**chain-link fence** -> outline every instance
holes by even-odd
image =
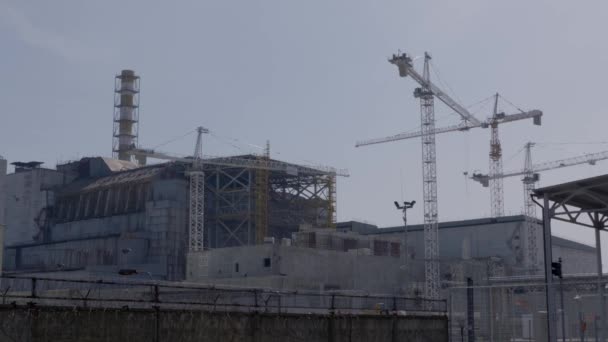
[[[447,310],[446,301],[383,295],[356,295],[338,292],[320,293],[297,291],[275,291],[266,289],[244,288],[225,288],[205,286],[185,285],[177,283],[157,282],[125,282],[74,280],[46,278],[1,277],[0,282],[0,299],[2,304],[18,303],[34,303],[40,305],[65,305],[87,307],[114,307],[147,308],[154,306],[165,308],[184,309],[194,308],[207,310],[244,311],[257,310],[265,312],[314,313],[326,313],[331,312],[354,313],[438,314],[445,315]]]
[[[449,289],[448,307],[450,338],[451,342],[512,341],[547,341],[547,315],[545,280],[541,278],[534,280],[529,279],[525,281],[492,281],[488,284],[470,284]],[[565,279],[561,285],[557,279],[553,285],[554,291],[556,334],[558,341],[599,341],[602,330],[601,315],[603,302],[600,298],[597,278],[589,277],[581,277],[574,279]],[[606,288],[606,282],[599,286]]]

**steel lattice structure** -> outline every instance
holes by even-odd
[[[200,171],[190,171],[189,174],[190,179],[189,190],[190,201],[189,206],[189,251],[202,251],[204,246],[204,188],[204,172]]]
[[[524,197],[525,208],[524,212],[526,221],[527,245],[528,266],[533,268],[537,266],[537,237],[534,220],[536,219],[536,206],[531,196],[535,188],[535,184],[538,180],[538,176],[533,169],[531,153],[531,148],[534,144],[530,142],[525,145],[526,154],[525,157],[523,185],[524,187]]]
[[[328,227],[328,223],[334,224],[335,192],[332,196],[332,189],[335,189],[335,176],[318,172],[309,174],[288,174],[284,172],[206,164],[205,168],[206,212],[205,224],[208,236],[207,247],[216,248],[254,244],[267,236],[278,238],[290,238],[292,233],[298,230],[301,224],[316,227]],[[266,228],[259,229],[259,209],[267,211]],[[259,172],[263,172],[262,176],[267,177],[266,188],[258,181],[260,177]],[[260,193],[265,193],[268,201],[260,202]],[[266,206],[258,209],[259,205]]]
[[[499,137],[498,124],[498,95],[496,93],[491,128],[490,155],[489,153],[490,160],[489,167],[490,175],[502,174],[503,170],[502,149]],[[503,182],[503,178],[495,178],[490,181],[491,199],[491,209],[492,217],[499,217],[504,216],[504,205]]]
[[[269,191],[268,187],[269,177],[269,171],[266,169],[258,169],[255,173],[255,184],[256,188],[255,195],[256,199],[255,204],[255,211],[256,243],[260,244],[264,242],[264,238],[268,235],[268,211]],[[270,160],[270,151],[269,142],[267,141],[263,157],[262,155],[257,158],[262,162],[267,164]]]
[[[424,237],[425,263],[425,298],[439,298],[439,289],[440,285],[438,258],[439,243],[438,234],[438,212],[437,189],[436,140],[435,133],[434,100],[433,93],[428,86],[424,86],[415,89],[414,96],[420,99],[422,142],[422,161],[424,216]],[[424,80],[428,83],[430,75],[429,72],[429,66],[430,56],[425,53],[425,61],[423,75]]]
[[[523,170],[512,171],[487,175],[485,174],[474,174],[471,178],[481,183],[483,186],[487,186],[494,180],[517,176],[523,176],[522,180],[524,193],[524,213],[526,217],[527,264],[531,268],[538,267],[538,249],[537,238],[538,232],[535,228],[536,212],[536,206],[531,197],[535,189],[535,185],[539,180],[539,172],[578,165],[585,164],[594,165],[599,161],[608,159],[608,151],[604,151],[595,153],[590,153],[579,156],[536,164],[532,164],[531,148],[535,145],[531,141],[525,144],[525,160]]]
[[[203,168],[202,145],[202,134],[210,132],[202,127],[198,127],[197,130],[198,135],[190,171],[188,173],[190,179],[189,186],[189,251],[202,251],[204,248],[204,229],[205,209],[204,205],[205,185],[205,177]]]
[[[348,177],[348,171],[322,166],[303,166],[270,159],[268,145],[264,157],[249,155],[237,157],[219,157],[203,159],[202,148],[202,134],[210,132],[205,127],[198,127],[195,149],[192,157],[178,157],[148,149],[132,149],[125,152],[128,156],[133,156],[177,161],[189,164],[188,175],[191,181],[190,187],[189,242],[190,251],[201,251],[215,241],[214,247],[219,246],[223,247],[228,246],[227,242],[234,239],[236,243],[231,245],[249,245],[255,242],[262,244],[265,236],[291,237],[287,236],[275,235],[269,233],[268,223],[270,192],[272,188],[271,174],[281,175],[277,179],[295,178],[294,195],[308,203],[299,211],[313,213],[297,224],[307,224],[317,227],[333,227],[335,223],[335,179],[337,175]],[[227,240],[222,243],[212,237],[206,240],[205,228],[207,221],[205,215],[205,201],[212,205],[216,227],[216,232],[228,232]],[[323,179],[325,182],[306,182],[311,177],[315,179]],[[205,172],[210,165],[212,173],[206,178]],[[239,238],[238,232],[243,231],[247,226],[247,233]],[[211,196],[207,196],[206,183],[211,190]],[[253,220],[256,231],[254,235],[251,229]],[[293,217],[299,216],[293,211],[288,214]],[[208,178],[214,178],[213,182],[209,182]]]
[[[485,121],[480,121],[465,108],[430,81],[429,72],[430,55],[425,52],[425,62],[423,74],[418,73],[413,67],[412,58],[405,54],[393,55],[389,62],[397,66],[401,77],[411,76],[421,87],[416,89],[414,95],[420,99],[422,128],[417,132],[402,133],[386,137],[356,142],[356,147],[364,146],[419,137],[422,137],[423,182],[425,237],[428,264],[427,269],[427,295],[435,295],[439,286],[438,269],[433,265],[438,254],[437,227],[438,218],[437,197],[437,171],[435,150],[435,134],[460,131],[467,131],[472,128],[485,128],[492,127],[491,166],[501,169],[501,154],[497,128],[498,124],[532,118],[535,124],[540,124],[541,111],[535,110],[507,115],[503,113],[498,113],[495,107],[495,116]],[[434,96],[461,116],[464,121],[459,124],[446,127],[435,128],[434,115]],[[499,198],[501,203],[496,208],[502,207],[502,182],[495,182],[495,188],[494,197]],[[497,209],[498,214],[502,213],[501,209]]]
[[[137,147],[138,143],[139,117],[139,104],[140,78],[131,70],[123,70],[120,75],[115,76],[114,98],[113,143],[112,150],[114,158],[127,161],[134,161],[134,157],[127,153],[128,150]]]

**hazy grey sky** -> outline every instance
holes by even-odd
[[[387,57],[399,49],[418,56],[429,50],[441,80],[450,86],[449,92],[468,106],[498,91],[522,109],[543,109],[543,126],[539,128],[526,121],[501,126],[506,169],[520,169],[523,164],[523,154],[516,154],[528,140],[551,143],[605,141],[605,81],[608,77],[606,38],[608,9],[607,1],[373,1],[342,0],[274,1],[16,1],[0,0],[1,86],[0,153],[10,161],[41,160],[52,166],[58,161],[90,155],[111,155],[113,76],[124,68],[131,68],[141,75],[141,145],[154,146],[203,124],[224,139],[206,137],[205,154],[230,154],[257,151],[252,145],[262,145],[269,138],[274,158],[297,162],[311,162],[349,168],[352,176],[338,181],[338,220],[360,219],[381,225],[400,225],[401,220],[391,201],[403,198],[421,201],[420,143],[418,139],[354,149],[355,140],[385,136],[419,127],[419,103],[411,96],[416,83],[398,77],[395,67],[387,63]],[[439,210],[441,220],[472,218],[489,215],[489,191],[463,177],[463,170],[488,170],[489,130],[480,129],[438,136]],[[535,161],[540,162],[608,148],[608,144],[541,145],[533,151]],[[543,173],[541,186],[607,172],[608,161],[593,167],[584,166]],[[505,181],[506,212],[519,213],[523,206],[522,182],[516,178]],[[439,102],[436,106],[437,126],[459,123],[458,117]],[[163,147],[167,152],[190,153],[193,148],[193,135]],[[589,242],[592,233],[571,227],[557,229],[558,234]],[[411,211],[411,223],[421,222],[422,206]],[[491,113],[488,105],[476,116],[486,118]]]

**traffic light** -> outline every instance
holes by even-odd
[[[562,268],[561,257],[559,261],[560,262],[552,262],[551,264],[552,274],[560,278],[562,278]]]

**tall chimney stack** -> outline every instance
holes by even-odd
[[[122,70],[120,74],[115,77],[114,116],[113,141],[113,157],[116,159],[135,162],[135,158],[126,152],[129,150],[137,147],[138,143],[139,109],[139,100],[140,80],[133,70]]]

